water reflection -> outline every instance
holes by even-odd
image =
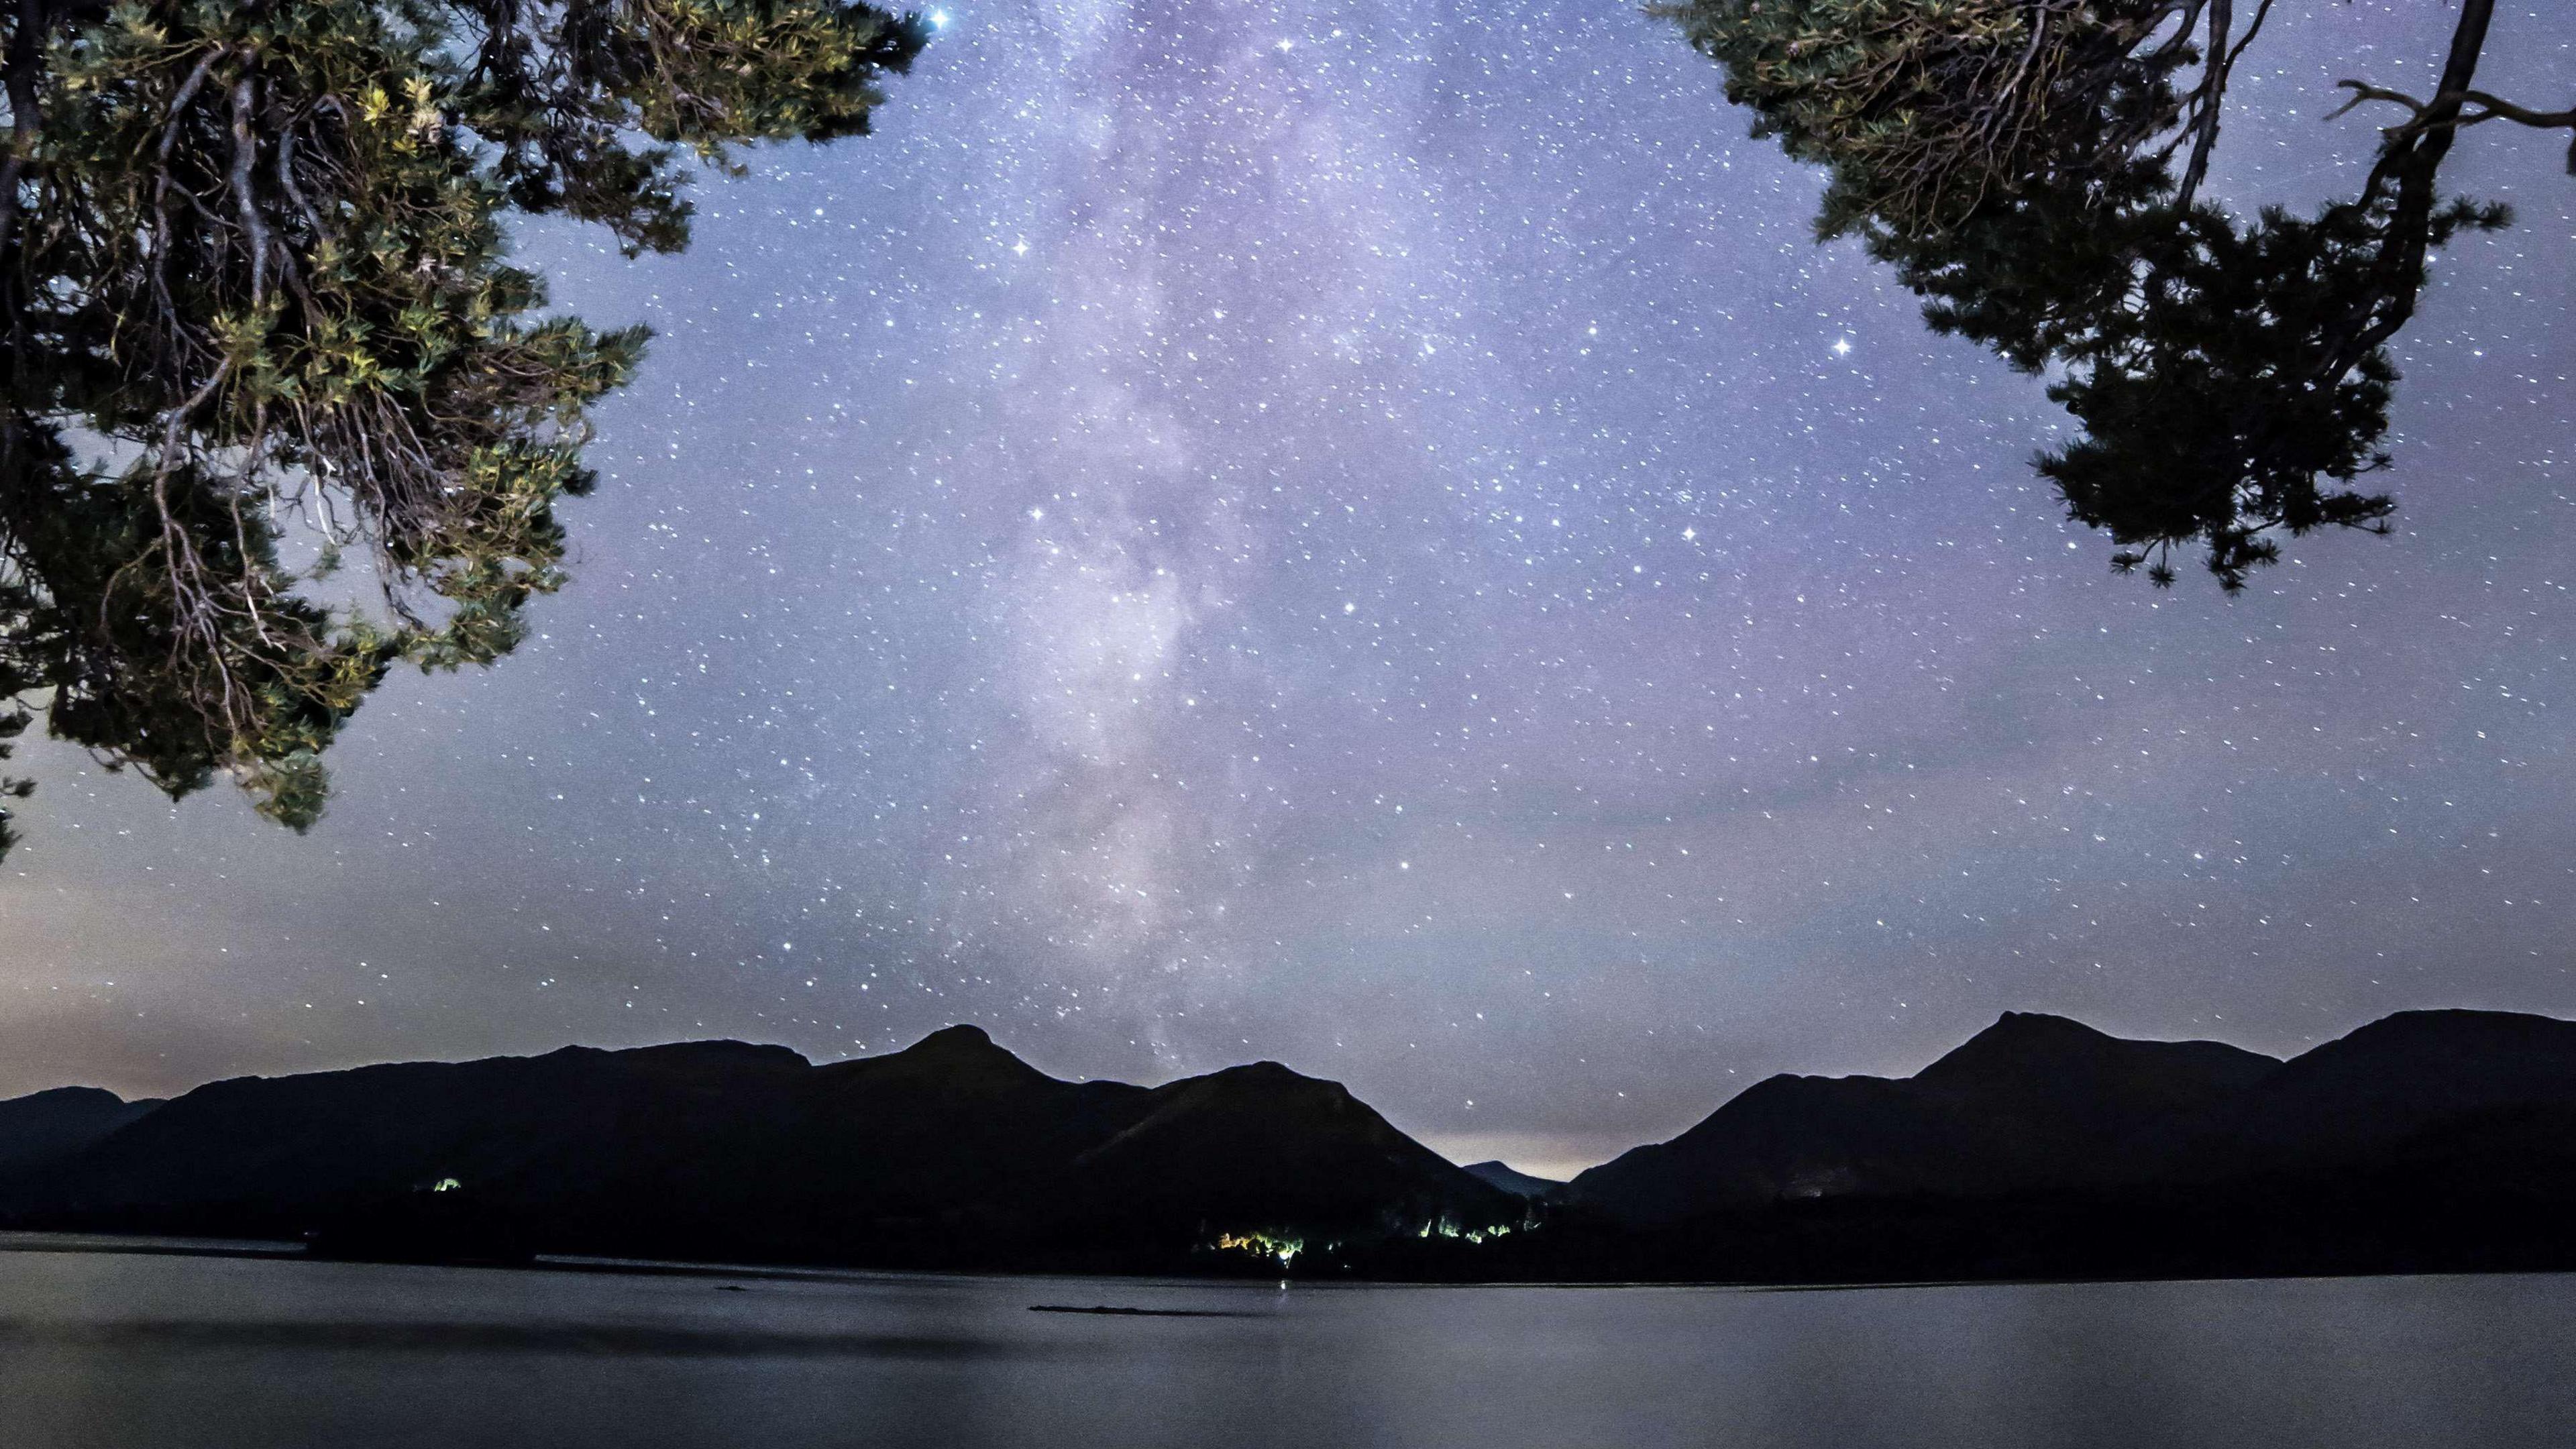
[[[1905,1446],[2556,1445],[2576,1440],[2576,1281],[2549,1277],[1967,1287],[1794,1293],[1710,1289],[1378,1288],[820,1275],[756,1278],[475,1270],[93,1253],[0,1253],[0,1387],[13,1449],[65,1446],[662,1445],[1070,1446],[1583,1445],[1846,1449]],[[1151,1313],[1031,1313],[1042,1305],[1131,1307]]]

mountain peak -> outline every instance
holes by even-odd
[[[2073,1041],[2077,1040],[2100,1041],[2114,1040],[2108,1034],[2069,1017],[2043,1012],[2004,1011],[1995,1022],[1971,1041],[1988,1036],[2001,1036],[2032,1040]]]
[[[909,1052],[928,1052],[941,1053],[998,1050],[989,1033],[976,1024],[959,1023],[931,1032],[904,1050]]]
[[[2356,1029],[2340,1040],[2346,1042],[2428,1041],[2564,1041],[2573,1024],[2563,1019],[2535,1014],[2472,1008],[2424,1008],[2398,1011]]]
[[[107,1089],[84,1085],[68,1085],[40,1090],[22,1097],[0,1101],[0,1106],[32,1106],[40,1104],[51,1106],[80,1106],[115,1107],[127,1105],[121,1097]]]
[[[2347,1104],[2382,1100],[2387,1105],[2357,1113],[2364,1120],[2432,1094],[2477,1083],[2565,1081],[2576,1085],[2576,1022],[2541,1015],[2473,1009],[2404,1010],[2370,1023],[2293,1059],[2297,1080],[2340,1080],[2339,1099]]]
[[[1356,1101],[1341,1082],[1310,1076],[1275,1060],[1263,1060],[1232,1066],[1170,1084],[1169,1090],[1185,1091],[1195,1096],[1229,1099],[1258,1098],[1266,1101],[1299,1102],[1328,1108]]]
[[[0,1102],[0,1167],[19,1166],[71,1153],[144,1116],[160,1104],[157,1100],[127,1102],[105,1089],[83,1086],[64,1086]]]
[[[2132,1039],[2113,1036],[2068,1018],[2043,1013],[2006,1012],[1993,1024],[1916,1074],[1912,1081],[1943,1090],[2031,1092],[2034,1088],[2056,1093],[2087,1091],[2221,1093],[2243,1087],[2281,1065],[2276,1059],[2217,1042]]]
[[[2091,1055],[2118,1044],[2118,1039],[2070,1018],[2044,1013],[2007,1011],[1990,1025],[1916,1074],[1916,1079],[1930,1082],[1988,1075],[2080,1055]]]
[[[627,1063],[657,1066],[680,1065],[718,1069],[751,1067],[804,1069],[811,1064],[803,1055],[783,1045],[747,1042],[730,1038],[712,1038],[653,1044],[615,1050],[600,1055],[622,1059]]]
[[[1541,1197],[1564,1185],[1561,1181],[1520,1172],[1498,1158],[1466,1165],[1463,1170],[1489,1185],[1521,1198]]]
[[[1318,1081],[1278,1061],[1264,1059],[1225,1068],[1209,1075],[1213,1077],[1225,1077],[1238,1080],[1279,1082],[1288,1081]]]
[[[998,1043],[980,1026],[962,1023],[936,1030],[895,1053],[843,1061],[831,1069],[835,1074],[855,1073],[960,1085],[972,1082],[995,1086],[1052,1080]]]

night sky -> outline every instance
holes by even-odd
[[[1809,240],[1819,178],[1759,141],[1676,31],[1615,4],[954,0],[938,39],[863,140],[750,153],[751,175],[703,188],[693,251],[634,263],[569,227],[522,233],[567,308],[660,334],[642,377],[602,413],[599,495],[573,506],[575,584],[535,612],[541,636],[489,673],[393,680],[344,737],[330,816],[299,840],[220,788],[177,805],[56,745],[28,752],[42,787],[0,880],[0,1095],[74,1081],[160,1094],[223,1075],[729,1035],[838,1058],[970,1019],[1048,1071],[1152,1081],[1264,1056],[1336,1078],[1442,1151],[1560,1172],[1678,1130],[1763,1073],[1909,1071],[2009,1008],[2289,1053],[2401,1007],[2464,1003],[2576,1015],[2569,372],[2576,369],[2576,195],[2559,138],[2492,125],[2467,133],[2445,182],[2516,204],[2516,227],[2454,248],[2399,349],[2395,538],[2312,537],[2232,601],[2195,568],[2169,593],[2120,578],[2027,465],[2064,423],[2035,381],[1923,327],[1913,300],[1853,245]],[[2367,168],[2370,120],[2321,121],[2344,74],[2426,90],[2453,7],[2392,1],[2284,8],[2239,75],[2217,188],[2228,201],[2321,202]],[[2563,104],[2572,39],[2554,2],[2504,6],[2480,83],[2521,100]]]

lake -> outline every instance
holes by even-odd
[[[1548,1446],[1553,1449],[2109,1446],[2493,1446],[2576,1444],[2576,1276],[2447,1277],[1769,1291],[1713,1288],[1375,1287],[855,1274],[771,1275],[413,1267],[87,1250],[25,1238],[0,1255],[0,1439],[9,1449],[324,1448],[371,1446],[668,1446],[1213,1449],[1235,1446]],[[1202,1317],[1030,1312],[1034,1305],[1154,1309]]]

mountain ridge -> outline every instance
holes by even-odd
[[[39,1164],[74,1151],[161,1106],[160,1098],[128,1101],[102,1088],[73,1085],[48,1089],[0,1102],[0,1171]]]
[[[313,1239],[316,1251],[513,1263],[536,1253],[1072,1271],[1304,1273],[1485,1280],[1817,1281],[2576,1268],[2576,1021],[2448,1008],[2397,1013],[2282,1061],[2217,1042],[2125,1040],[2064,1017],[2012,1011],[1908,1077],[1774,1075],[1731,1095],[1686,1131],[1552,1185],[1494,1161],[1454,1167],[1337,1083],[1262,1060],[1151,1086],[1048,1076],[968,1024],[941,1029],[899,1051],[817,1065],[785,1047],[722,1040],[226,1079],[155,1105],[76,1088],[0,1102],[0,1225]],[[34,1156],[4,1154],[32,1122],[54,1133]]]
[[[454,1063],[398,1063],[206,1084],[27,1172],[0,1172],[0,1218],[23,1225],[295,1237],[370,1214],[407,1213],[412,1194],[449,1182],[539,1251],[859,1260],[956,1266],[1103,1250],[1175,1261],[1229,1233],[1361,1235],[1453,1221],[1485,1225],[1518,1220],[1522,1205],[1412,1141],[1342,1087],[1267,1062],[1155,1086],[1059,1080],[1031,1066],[970,1024],[939,1030],[899,1051],[817,1066],[788,1048],[718,1040],[607,1050],[586,1047]]]
[[[1524,1198],[1540,1198],[1564,1186],[1562,1180],[1541,1177],[1519,1171],[1500,1159],[1491,1159],[1464,1165],[1464,1170],[1498,1188]]]
[[[2039,1013],[2010,1012],[1909,1077],[1778,1075],[1753,1083],[1672,1140],[1644,1145],[1576,1176],[1562,1194],[1635,1225],[1670,1222],[1701,1212],[1786,1198],[1992,1192],[2119,1175],[2127,1147],[2254,1085],[2283,1066],[2278,1060],[2219,1043],[2143,1041],[2114,1037],[2071,1019]]]

